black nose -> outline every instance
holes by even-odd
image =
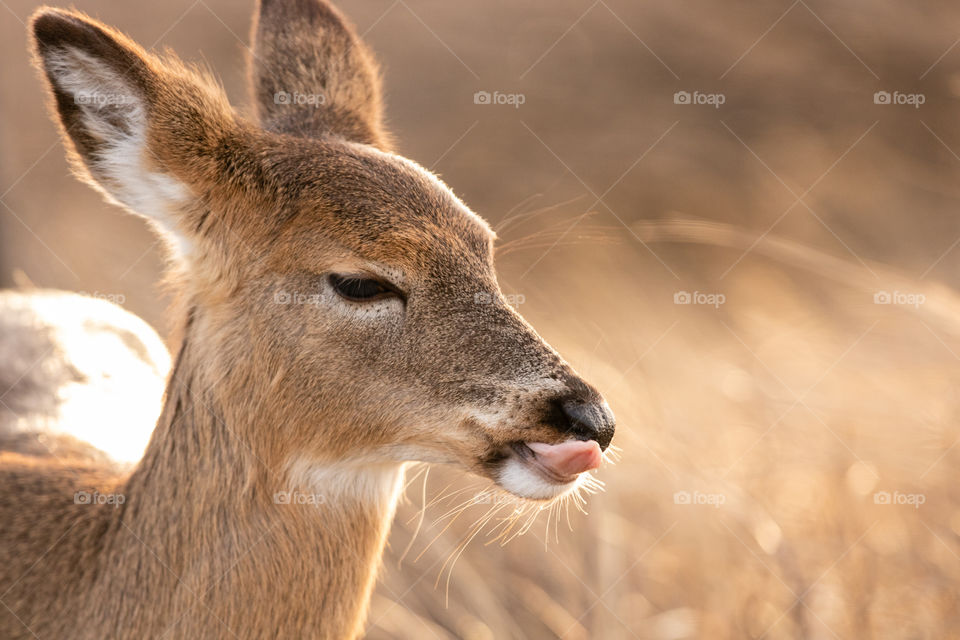
[[[605,450],[609,445],[615,432],[615,418],[608,406],[603,401],[594,401],[586,402],[575,399],[558,400],[558,413],[562,413],[562,418],[555,423],[558,428],[580,440],[596,440],[600,446],[601,450]]]

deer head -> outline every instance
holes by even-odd
[[[238,117],[211,76],[168,56],[150,54],[123,35],[78,12],[43,8],[33,21],[36,52],[77,171],[110,200],[148,219],[169,242],[172,269],[185,305],[184,348],[192,348],[198,374],[225,411],[228,422],[262,459],[288,465],[374,464],[419,461],[448,463],[488,478],[522,498],[549,499],[571,490],[597,465],[614,432],[614,419],[605,401],[505,302],[494,272],[494,232],[432,173],[391,151],[382,123],[379,79],[371,55],[337,11],[319,0],[262,0],[249,69],[257,122]]]

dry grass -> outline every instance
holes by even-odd
[[[943,2],[755,3],[552,2],[548,3],[343,2],[384,61],[391,119],[405,153],[438,170],[470,204],[497,224],[523,213],[503,228],[502,281],[533,325],[609,396],[618,419],[622,461],[598,474],[608,488],[548,535],[545,518],[503,548],[479,535],[464,549],[447,582],[440,569],[491,504],[472,506],[447,529],[446,513],[482,486],[429,506],[414,540],[422,502],[475,483],[438,468],[410,484],[370,616],[370,638],[870,638],[940,638],[960,636],[960,495],[957,491],[960,346],[958,217],[960,48],[953,49],[960,8]],[[163,309],[152,287],[160,264],[147,232],[68,179],[54,133],[39,108],[40,88],[25,68],[23,28],[7,12],[3,19],[2,161],[0,218],[2,278],[18,266],[40,285],[125,294],[130,309],[158,324]],[[192,6],[186,2],[146,6],[84,1],[77,4],[149,44],[157,39],[220,70],[232,95],[242,95],[236,34],[246,34],[248,6],[221,0]],[[520,109],[473,105],[472,93],[480,89],[524,92],[527,101]],[[673,104],[673,92],[723,92],[727,101],[720,109]],[[925,94],[921,108],[873,104],[877,90]],[[721,307],[673,304],[677,291],[724,294]],[[873,304],[880,290],[925,296],[917,306]],[[881,492],[924,504],[877,504]],[[677,505],[676,491],[716,504]],[[22,20],[33,5],[21,0],[9,5]]]

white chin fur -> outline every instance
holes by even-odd
[[[502,487],[515,495],[529,499],[546,500],[564,494],[579,484],[580,477],[571,482],[563,484],[553,483],[541,477],[538,473],[516,457],[512,456],[505,461],[499,473],[498,480]]]

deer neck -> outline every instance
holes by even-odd
[[[226,410],[224,396],[193,351],[188,330],[168,385],[165,407],[144,458],[125,486],[125,502],[113,529],[125,558],[112,566],[139,567],[139,571],[116,574],[109,591],[143,594],[158,617],[148,625],[161,633],[174,623],[176,636],[215,637],[235,634],[241,637],[353,637],[359,634],[402,482],[403,470],[401,464],[357,465],[342,463],[320,465],[303,458],[279,459],[242,435],[269,432],[272,426],[255,408],[244,419]],[[110,612],[119,619],[143,617],[145,608],[139,598],[119,598],[118,608],[126,601],[133,609]],[[236,401],[235,406],[256,407],[260,404],[254,391]]]

